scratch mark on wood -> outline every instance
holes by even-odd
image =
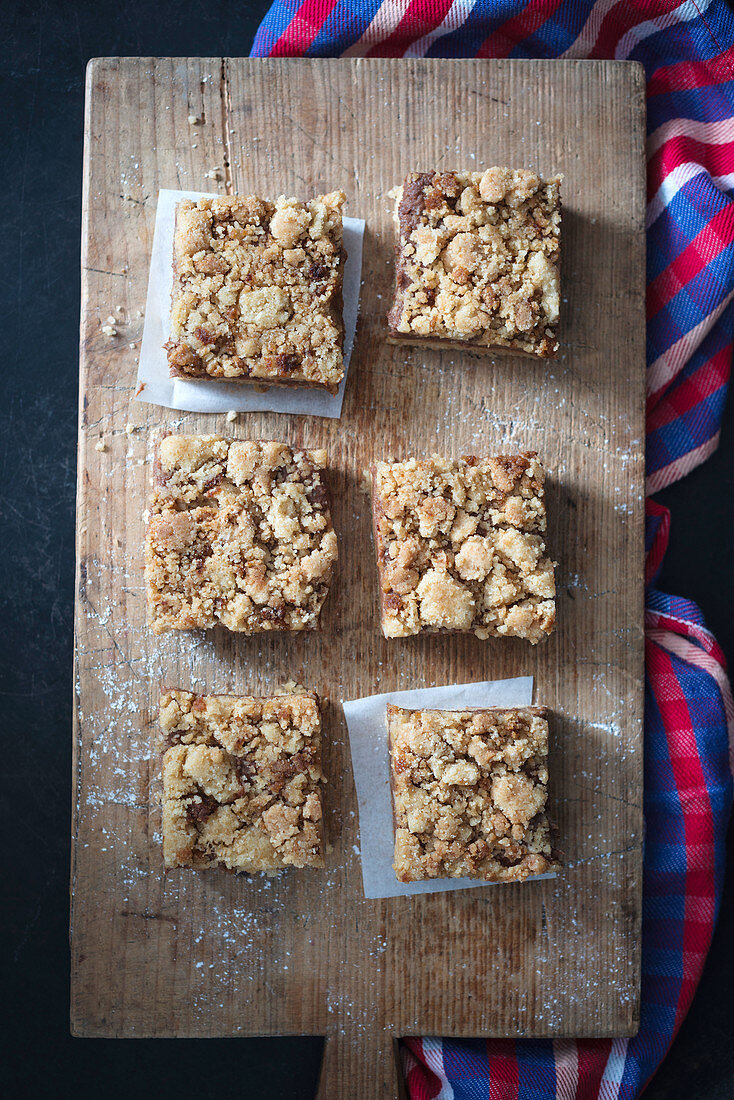
[[[152,913],[147,911],[139,912],[125,910],[121,910],[120,915],[124,917],[133,917],[142,919],[146,921],[157,921],[169,923],[175,927],[178,922],[176,918],[171,916],[160,913]]]
[[[85,267],[82,269],[86,272],[97,273],[105,275],[123,278],[126,278],[126,273],[122,272],[109,271],[109,270],[92,267]]]
[[[233,185],[230,143],[231,105],[231,97],[228,68],[229,62],[227,58],[222,58],[220,72],[220,90],[224,180],[226,194],[233,195]]]

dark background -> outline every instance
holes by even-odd
[[[268,4],[194,0],[180,3],[85,1],[77,3],[0,4],[4,200],[0,205],[4,266],[1,278],[0,369],[3,386],[0,489],[4,532],[0,585],[5,611],[0,622],[0,658],[4,737],[2,815],[12,834],[3,845],[6,889],[2,954],[9,971],[3,1001],[7,1017],[4,1032],[11,1048],[9,1096],[115,1096],[137,1092],[164,1098],[203,1092],[241,1098],[306,1098],[314,1094],[322,1042],[314,1038],[202,1040],[78,1040],[68,1031],[68,886],[70,807],[70,765],[81,176],[85,62],[102,55],[245,56]],[[730,401],[719,450],[703,467],[655,498],[673,509],[672,534],[660,588],[698,601],[731,662],[734,651],[734,571],[730,566],[734,526],[734,416]],[[730,850],[729,875],[716,937],[698,993],[671,1052],[645,1095],[651,1100],[734,1097],[734,1037],[732,1031],[734,896]]]

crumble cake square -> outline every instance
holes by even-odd
[[[235,872],[273,871],[286,867],[323,867],[323,851],[319,696],[307,693],[262,698],[219,695],[204,696],[181,690],[168,690],[160,697],[160,724],[165,746],[162,762],[163,795],[162,806],[164,860],[166,867],[191,867],[198,870],[218,865]]]
[[[192,379],[204,378],[316,387],[335,393],[344,374],[342,296],[344,262],[342,212],[345,194],[337,190],[304,203],[282,196],[273,202],[251,195],[184,200],[177,205],[174,240],[171,336],[166,346],[171,376]]]
[[[546,519],[543,468],[534,451],[517,455],[481,459],[471,456],[454,460],[435,455],[427,459],[377,463],[372,469],[373,520],[381,599],[382,631],[386,638],[403,637],[424,632],[473,632],[477,637],[514,636],[536,643],[552,631],[555,620],[554,562],[545,554]]]
[[[395,297],[388,319],[390,341],[483,352],[504,348],[546,358],[555,356],[558,346],[556,331],[559,316],[560,202],[560,176],[544,180],[530,171],[493,167],[483,172],[442,172],[410,173],[398,193]]]
[[[558,854],[551,847],[549,823],[546,814],[547,786],[548,727],[544,707],[468,709],[463,711],[407,710],[388,704],[387,711],[395,833],[395,871],[398,881],[409,882],[435,878],[471,877],[492,882],[520,881],[558,868]]]
[[[153,631],[206,629],[220,624],[231,630],[246,633],[277,630],[317,629],[320,610],[327,595],[337,557],[337,540],[331,521],[328,492],[324,480],[325,450],[294,450],[279,442],[233,441],[214,435],[200,436],[168,435],[157,446],[145,547],[148,620]]]

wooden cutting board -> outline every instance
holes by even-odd
[[[644,81],[640,66],[616,62],[170,59],[99,59],[89,64],[84,171],[72,872],[71,876],[72,1030],[82,1036],[233,1036],[304,1033],[328,1035],[322,1096],[376,1098],[396,1093],[392,1038],[403,1035],[506,1036],[625,1036],[638,1026],[642,823],[644,353]],[[348,213],[367,219],[360,320],[341,421],[250,413],[229,424],[222,415],[180,414],[133,400],[158,188],[308,195],[337,187],[348,192]],[[522,674],[535,676],[537,701],[554,710],[553,790],[566,868],[555,881],[377,901],[362,897],[355,795],[340,700],[380,691]],[[160,427],[328,448],[341,562],[319,636],[240,637],[219,633],[154,637],[146,630],[141,548],[152,439]],[[374,458],[438,452],[489,454],[536,448],[549,468],[550,551],[558,560],[558,629],[546,644],[437,636],[387,642],[380,637],[369,511],[361,473]],[[412,168],[480,169],[496,163],[564,173],[562,354],[556,362],[479,358],[389,346],[383,337],[392,275],[393,226],[387,192]],[[325,712],[328,832],[332,847],[324,873],[289,872],[274,880],[162,870],[155,750],[157,697],[161,683],[208,692],[269,692],[291,677],[329,697]],[[116,337],[101,331],[108,315],[119,317]]]

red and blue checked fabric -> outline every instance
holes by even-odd
[[[268,12],[253,45],[252,56],[498,57],[609,58],[637,60],[646,67],[648,112],[647,487],[651,494],[681,478],[716,449],[729,377],[734,337],[734,18],[723,0],[529,0],[277,0]],[[667,543],[670,519],[667,510],[647,499],[647,537],[645,773],[645,825],[641,1027],[635,1038],[608,1040],[405,1040],[401,1051],[410,1100],[628,1100],[639,1095],[665,1055],[691,1003],[712,938],[723,884],[725,834],[731,807],[734,758],[734,711],[724,656],[694,603],[658,592],[655,584]]]

